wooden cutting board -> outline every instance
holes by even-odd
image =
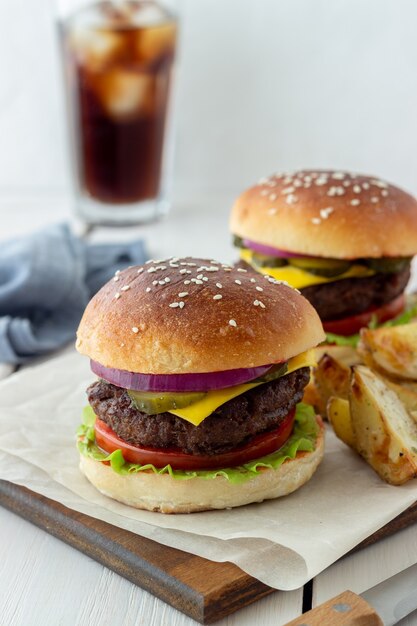
[[[10,482],[0,480],[0,504],[77,549],[201,623],[206,624],[212,623],[271,593],[275,590],[253,578],[231,563],[217,563],[155,542],[72,510],[56,502]],[[417,521],[417,503],[400,515],[356,547],[356,551]]]

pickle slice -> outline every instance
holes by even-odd
[[[233,235],[233,244],[235,247],[242,248],[246,248],[246,246],[245,246],[242,238],[236,235]]]
[[[268,256],[258,253],[253,253],[252,258],[252,264],[257,267],[262,267],[273,268],[282,267],[288,265],[288,260],[285,258]]]
[[[207,394],[204,392],[145,392],[128,390],[129,395],[135,408],[142,412],[150,415],[154,415],[175,409],[181,409],[201,400]]]
[[[290,266],[291,265],[309,272],[310,273],[326,277],[331,277],[340,275],[348,271],[351,265],[352,264],[348,261],[337,259],[315,258],[300,258],[297,257],[289,259]]]
[[[287,373],[288,367],[288,363],[281,363],[271,367],[264,375],[251,382],[269,382],[278,378],[282,376]]]
[[[411,258],[407,257],[393,257],[391,258],[385,257],[383,258],[379,258],[373,259],[369,258],[364,260],[367,266],[377,272],[386,273],[398,273],[405,269],[411,262]]]

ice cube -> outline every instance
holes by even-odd
[[[97,85],[101,102],[103,106],[110,116],[117,119],[125,119],[133,117],[145,117],[152,113],[154,106],[155,79],[151,76],[134,72],[127,71],[120,69],[114,69],[101,77]]]
[[[136,50],[140,61],[153,65],[158,63],[164,56],[173,55],[175,47],[176,31],[176,24],[172,22],[157,26],[138,30],[136,41]]]
[[[123,51],[124,43],[124,39],[123,35],[114,31],[99,29],[75,28],[70,34],[70,44],[79,62],[89,70],[93,72],[102,70],[118,59]]]

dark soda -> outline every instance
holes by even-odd
[[[177,31],[175,19],[153,2],[135,1],[124,2],[100,2],[73,15],[63,27],[64,46],[75,125],[73,129],[81,192],[101,202],[113,205],[132,203],[157,198],[160,189],[165,130]]]

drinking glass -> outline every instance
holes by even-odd
[[[62,54],[76,209],[79,216],[88,224],[128,224],[149,222],[165,214],[170,207],[169,190],[172,149],[171,89],[178,28],[175,7],[163,0],[101,0],[97,1],[57,0],[60,44]]]

